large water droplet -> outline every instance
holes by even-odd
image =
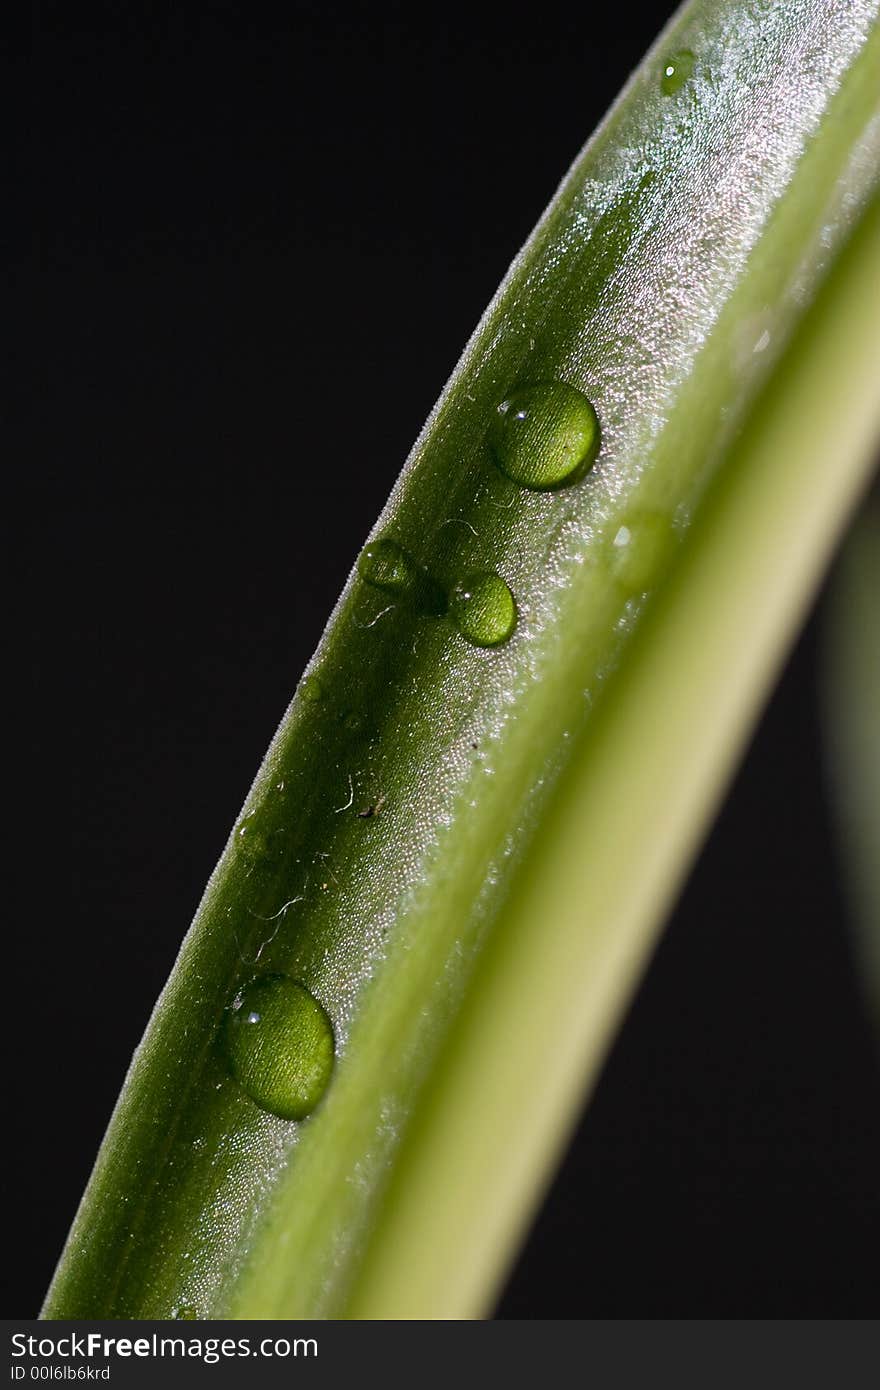
[[[305,987],[282,975],[260,975],[239,991],[227,1012],[224,1023],[224,1041],[231,1072],[248,1096],[263,1110],[288,1120],[302,1119],[314,1109],[326,1090],[334,1064],[334,1034],[327,1013]]]
[[[198,1315],[196,1308],[192,1305],[179,1305],[173,1312],[172,1316],[174,1320],[198,1320]]]
[[[449,597],[449,615],[457,629],[466,640],[481,647],[494,647],[508,640],[516,627],[517,611],[513,594],[502,578],[494,573],[474,573],[463,578],[454,587]]]
[[[589,471],[596,459],[601,441],[600,425],[594,407],[582,392],[563,382],[544,382],[519,387],[500,403],[490,429],[489,440],[495,460],[501,470],[516,483],[533,490],[550,490],[576,483]]]
[[[657,582],[673,549],[675,538],[674,530],[669,517],[660,514],[644,513],[626,517],[614,535],[610,549],[610,566],[615,579],[629,596],[633,596],[645,592]]]
[[[666,95],[673,95],[680,90],[687,80],[692,76],[695,65],[695,55],[689,50],[681,50],[665,58],[663,65],[661,79],[661,90]]]

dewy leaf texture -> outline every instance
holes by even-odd
[[[676,16],[571,170],[484,316],[409,458],[369,544],[386,561],[382,587],[355,568],[234,828],[132,1067],[44,1310],[49,1317],[167,1317],[183,1305],[203,1316],[337,1316],[346,1312],[397,1154],[431,1086],[431,1073],[500,909],[514,888],[567,765],[613,692],[620,664],[700,528],[701,508],[758,394],[862,209],[877,167],[880,35],[873,1],[798,0],[786,5],[697,0]],[[285,976],[326,1011],[335,1041],[335,1064],[323,1097],[303,1120],[288,1120],[259,1107],[232,1073],[224,1037],[229,1008],[255,978]],[[498,459],[498,408],[526,390],[530,409],[557,402],[530,437],[554,467],[528,475]],[[500,581],[476,616],[493,641],[468,640],[460,610],[476,576]],[[570,476],[562,398],[589,402],[577,415]],[[600,447],[584,433],[595,411]]]

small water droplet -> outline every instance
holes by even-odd
[[[693,73],[695,65],[695,56],[691,51],[684,49],[668,56],[663,64],[660,84],[662,92],[666,95],[673,95],[678,92]]]
[[[616,582],[631,596],[645,592],[657,581],[674,545],[675,535],[670,519],[662,514],[646,513],[626,517],[612,538],[610,550],[610,566]]]
[[[366,546],[358,560],[358,572],[366,582],[382,591],[398,595],[406,594],[417,586],[420,575],[420,567],[409,552],[397,542],[387,537],[381,537]]]
[[[499,405],[489,433],[489,441],[497,466],[513,481],[532,490],[551,490],[572,484],[582,479],[595,462],[601,443],[600,425],[593,405],[582,392],[562,381],[537,383],[519,387]]]
[[[245,859],[251,862],[262,860],[278,860],[284,855],[284,830],[278,829],[267,832],[262,828],[255,812],[249,812],[237,825],[234,838],[236,846]]]
[[[474,573],[463,578],[454,587],[449,598],[449,615],[460,634],[470,643],[483,647],[494,647],[508,640],[516,627],[517,611],[513,594],[503,579],[495,573]]]
[[[323,698],[323,688],[320,679],[315,672],[304,675],[299,687],[299,693],[304,701],[314,704],[319,703]]]
[[[190,1305],[181,1305],[173,1310],[172,1318],[175,1320],[198,1320],[198,1313],[194,1306]]]
[[[445,612],[446,602],[442,589],[406,549],[391,537],[381,537],[366,546],[357,562],[358,573],[366,583],[379,590],[405,600],[426,613],[438,616]]]
[[[260,975],[238,992],[224,1018],[224,1041],[231,1072],[248,1096],[263,1110],[288,1120],[302,1119],[314,1109],[326,1090],[334,1064],[334,1034],[328,1014],[306,988],[283,975]]]

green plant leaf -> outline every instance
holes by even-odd
[[[877,167],[880,48],[876,4],[693,2],[671,24],[577,161],[491,304],[416,445],[259,773],[134,1061],[44,1310],[53,1317],[137,1316],[470,1316],[484,1309],[657,928],[864,473],[877,416],[872,357],[879,340],[869,294],[877,273],[877,205],[864,212]]]

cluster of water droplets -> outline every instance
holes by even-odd
[[[304,984],[280,973],[256,975],[235,994],[224,1016],[222,1037],[229,1070],[244,1092],[265,1112],[296,1121],[310,1114],[325,1093],[333,1071],[335,1048],[333,1026],[324,1008]],[[596,408],[583,392],[562,380],[543,380],[520,384],[498,403],[488,427],[487,442],[494,465],[512,482],[527,491],[552,492],[580,482],[594,466],[603,440]],[[383,535],[370,542],[358,558],[358,575],[367,585],[425,616],[448,620],[467,642],[482,649],[500,647],[512,637],[517,625],[517,603],[507,582],[493,570],[477,569],[461,576],[449,586],[442,584],[393,536]],[[626,517],[610,540],[607,559],[613,578],[628,598],[645,592],[672,545],[673,531],[669,517],[646,511]],[[255,865],[270,862],[284,854],[283,831],[262,829],[254,812],[236,827],[235,842],[244,859]],[[696,61],[692,52],[683,48],[663,59],[659,87],[665,96],[675,96],[693,75]],[[306,706],[321,703],[324,694],[319,676],[312,671],[302,681],[298,694]],[[179,1318],[195,1317],[194,1309],[182,1306],[174,1315]]]
[[[509,480],[530,491],[553,491],[580,481],[594,464],[601,444],[601,430],[594,406],[581,391],[562,381],[541,381],[520,386],[499,403],[488,428],[488,444],[494,464]],[[444,587],[400,542],[388,534],[371,541],[358,559],[358,573],[364,582],[425,615],[448,618],[461,636],[472,645],[492,649],[511,639],[517,624],[517,604],[509,585],[500,574],[490,570],[474,570],[457,578],[450,587]]]
[[[258,974],[236,992],[225,1013],[221,1032],[223,1049],[229,1071],[246,1095],[264,1111],[288,1120],[303,1120],[322,1099],[333,1071],[335,1047],[333,1025],[322,1005],[302,982],[278,973]],[[488,429],[488,443],[495,466],[515,483],[532,492],[554,490],[581,480],[592,466],[600,449],[601,433],[595,409],[585,395],[565,382],[549,381],[522,385],[500,402]],[[383,535],[369,543],[358,559],[358,575],[368,585],[425,616],[448,620],[467,642],[479,648],[496,648],[509,640],[517,627],[517,605],[507,581],[491,569],[473,569],[444,586],[393,536]],[[259,811],[250,811],[236,826],[233,843],[250,872],[256,873],[284,857],[288,841],[284,827],[273,826]],[[300,685],[299,696],[304,708],[320,706],[325,695],[318,672],[309,672]]]
[[[516,627],[516,604],[509,586],[496,572],[484,571],[470,573],[457,580],[448,591],[402,546],[390,537],[383,537],[366,548],[358,561],[359,574],[367,584],[389,594],[425,615],[448,617],[460,634],[473,645],[484,647],[498,646],[508,640]]]

